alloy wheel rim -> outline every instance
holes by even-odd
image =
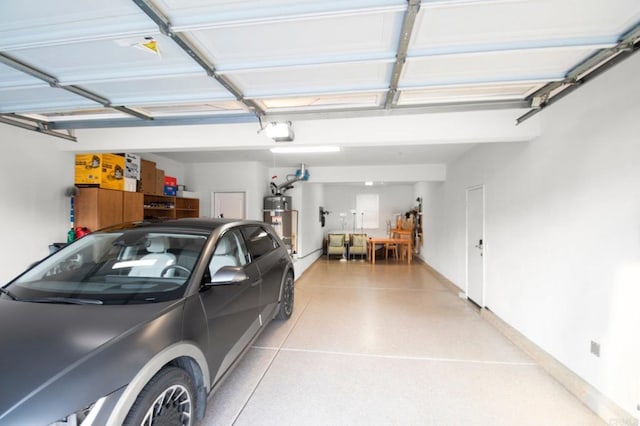
[[[173,426],[177,425],[184,426],[191,426],[192,406],[191,395],[185,386],[179,385],[173,385],[165,389],[154,401],[149,408],[144,417],[141,426],[164,426],[162,425]]]

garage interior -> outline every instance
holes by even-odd
[[[244,192],[246,218],[263,220],[263,199],[270,194],[270,182],[281,183],[304,164],[310,175],[287,192],[299,217],[296,262],[298,296],[292,324],[272,324],[209,407],[208,424],[267,424],[276,417],[285,423],[540,424],[638,423],[640,412],[640,312],[636,307],[640,292],[640,128],[637,96],[640,92],[640,5],[637,1],[461,0],[242,1],[236,2],[115,0],[110,2],[61,0],[37,5],[10,0],[0,5],[0,134],[5,152],[0,158],[0,175],[5,183],[0,230],[10,248],[2,260],[1,282],[8,282],[31,263],[47,255],[50,243],[64,240],[69,227],[69,199],[64,193],[74,182],[74,155],[84,153],[135,153],[155,163],[200,198],[200,216],[211,216],[213,193]],[[387,221],[422,202],[422,239],[413,264],[344,262],[323,257],[322,242],[329,230],[351,228],[350,204],[360,194],[379,194],[379,226],[365,232],[385,234]],[[469,293],[468,207],[475,190],[482,190],[482,282],[476,308],[463,298]],[[267,137],[265,127],[274,122],[290,123],[293,141],[277,142]],[[340,152],[280,154],[269,150],[278,147],[313,148],[335,146]],[[329,211],[324,228],[318,218],[319,206]],[[287,398],[278,405],[279,391]]]

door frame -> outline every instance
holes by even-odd
[[[486,306],[486,256],[487,252],[486,237],[486,189],[484,184],[479,184],[466,188],[465,197],[465,217],[466,221],[465,226],[465,295],[468,300],[469,288],[469,205],[469,192],[477,190],[482,190],[482,239],[483,243],[482,256],[482,280],[481,301],[473,301],[483,308]]]

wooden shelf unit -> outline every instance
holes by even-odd
[[[176,218],[198,217],[200,214],[199,199],[190,198],[186,198],[176,197]]]
[[[186,198],[170,196],[144,194],[144,219],[159,219],[194,218],[199,217],[200,213],[199,204],[199,199],[195,198]]]

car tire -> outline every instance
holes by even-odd
[[[288,272],[283,283],[282,294],[280,305],[278,313],[276,317],[279,320],[285,320],[289,319],[291,315],[293,310],[294,298],[294,282],[293,275],[289,272]]]
[[[147,384],[140,393],[125,420],[124,425],[147,426],[145,425],[190,426],[195,425],[196,407],[196,396],[192,378],[182,369],[175,367],[166,367],[159,371]]]

